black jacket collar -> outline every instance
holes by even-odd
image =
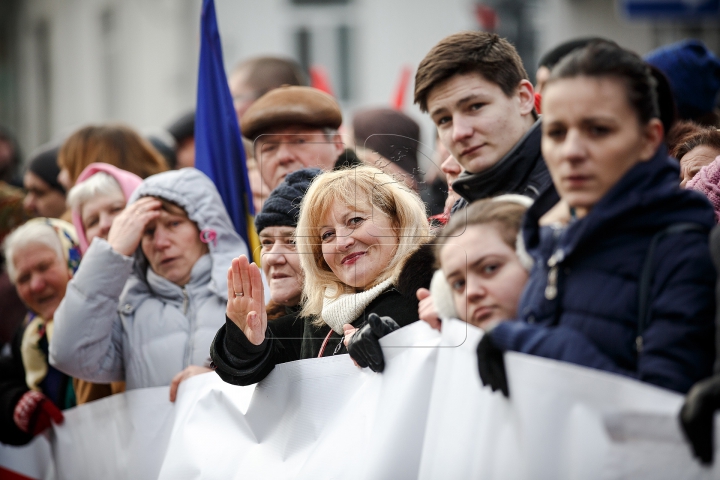
[[[474,174],[463,172],[453,184],[453,190],[469,202],[508,193],[522,194],[534,198],[551,182],[549,174],[542,158],[540,149],[541,137],[541,119],[538,119],[535,123],[505,156],[490,168],[479,173]]]

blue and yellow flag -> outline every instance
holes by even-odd
[[[254,210],[245,154],[240,131],[224,68],[221,45],[214,4],[214,0],[203,0],[201,23],[201,41],[198,80],[197,103],[195,117],[195,166],[209,177],[216,186],[237,232],[245,241],[255,260],[259,266],[259,242],[253,223]]]

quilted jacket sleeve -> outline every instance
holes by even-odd
[[[518,321],[502,323],[490,332],[493,340],[500,349],[516,351],[569,362],[633,377],[669,389],[684,393],[697,381],[710,375],[715,354],[714,295],[715,274],[705,236],[697,233],[668,235],[659,245],[655,255],[656,265],[653,278],[650,322],[642,335],[643,347],[638,356],[636,371],[629,371],[620,367],[577,329],[563,325],[562,318],[557,326],[541,326]]]
[[[124,380],[124,370],[122,350],[122,325],[118,310],[119,298],[132,269],[133,259],[115,252],[105,240],[95,239],[86,253],[77,272],[68,285],[67,292],[55,315],[53,337],[49,347],[50,363],[70,376],[98,383],[105,383]]]

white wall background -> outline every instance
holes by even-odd
[[[201,0],[24,0],[21,5],[18,43],[20,63],[17,68],[19,119],[16,129],[26,153],[51,138],[60,138],[88,122],[123,121],[145,132],[162,127],[194,106]],[[478,28],[473,14],[474,0],[350,0],[347,4],[326,7],[293,5],[290,0],[215,0],[227,71],[242,59],[261,54],[296,56],[295,31],[303,25],[313,31],[315,62],[324,64],[336,82],[339,58],[333,29],[346,24],[352,32],[349,58],[351,97],[341,103],[347,120],[358,107],[388,105],[404,65],[414,68],[434,44],[447,35],[461,30]],[[689,27],[625,20],[612,0],[536,0],[534,16],[537,26],[537,56],[563,41],[577,36],[598,35],[612,38],[623,45],[644,53],[660,44],[691,34],[704,38],[716,52],[720,44],[720,31],[717,21]],[[422,123],[424,143],[432,145],[433,127],[412,103],[412,81],[405,101],[408,113]],[[48,35],[44,41],[41,27],[43,21]]]

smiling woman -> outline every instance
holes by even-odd
[[[59,423],[64,419],[60,410],[75,406],[76,392],[71,378],[49,366],[47,356],[48,344],[54,340],[53,331],[55,313],[66,292],[67,286],[80,261],[80,254],[74,230],[68,222],[39,217],[24,224],[7,237],[3,246],[10,278],[15,285],[18,293],[30,312],[15,336],[10,355],[0,361],[0,442],[18,445],[26,443],[35,435],[50,426],[51,421]]]
[[[301,197],[300,217],[294,235],[299,263],[304,276],[301,317],[292,315],[268,323],[263,301],[261,277],[257,266],[249,265],[246,258],[235,259],[227,279],[233,286],[235,298],[228,302],[226,325],[218,333],[213,343],[211,354],[219,375],[228,383],[247,385],[260,381],[279,363],[300,359],[348,353],[343,339],[349,339],[356,328],[366,325],[373,314],[391,316],[400,327],[417,320],[417,289],[429,286],[433,257],[428,245],[422,245],[429,239],[429,229],[422,200],[403,183],[372,167],[359,167],[321,174],[315,178],[306,193],[298,189],[293,198],[293,208]],[[294,183],[303,170],[287,176],[286,182]],[[271,251],[280,253],[275,237]],[[271,280],[271,291],[275,300],[276,288]],[[269,219],[264,219],[260,225],[268,225]],[[261,237],[269,228],[263,227]]]
[[[56,341],[50,352],[51,362],[60,369],[81,378],[98,382],[126,380],[128,389],[171,385],[171,399],[175,398],[178,383],[189,375],[207,371],[209,347],[213,336],[221,324],[226,302],[226,267],[238,252],[247,252],[247,248],[234,230],[215,186],[203,173],[191,168],[150,176],[134,192],[126,209],[115,218],[107,239],[96,238],[88,248],[81,267],[69,286],[66,298],[56,314]]]

